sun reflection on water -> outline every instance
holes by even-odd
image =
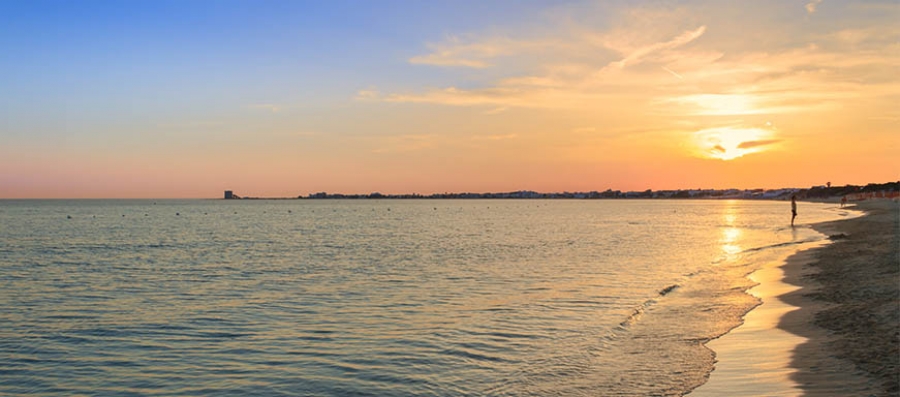
[[[723,252],[729,257],[738,254],[742,249],[738,243],[740,240],[742,233],[741,229],[735,226],[737,218],[737,212],[733,205],[733,202],[728,201],[728,206],[723,215],[723,219],[725,227],[722,230],[722,234],[719,240]]]

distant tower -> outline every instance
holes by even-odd
[[[224,199],[234,199],[234,196],[233,191],[229,190],[225,190],[224,195]]]

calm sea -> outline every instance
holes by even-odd
[[[752,285],[745,275],[821,237],[806,224],[844,216],[835,205],[800,203],[797,228],[789,228],[790,206],[787,202],[735,201],[436,200],[278,201],[168,200],[3,200],[0,209],[0,395],[331,396],[627,396],[679,396],[706,381],[714,356],[702,343],[732,329],[757,301],[742,291]]]

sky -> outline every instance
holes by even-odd
[[[247,196],[290,197],[312,193],[402,193],[637,190],[802,187],[898,181],[900,171],[900,2],[815,0],[755,1],[436,1],[0,1],[0,198],[218,198],[226,188]]]

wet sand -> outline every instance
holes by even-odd
[[[803,396],[898,396],[900,390],[900,281],[900,203],[889,201],[861,202],[857,207],[868,213],[863,217],[814,225],[815,229],[830,237],[835,243],[799,253],[792,257],[785,266],[785,282],[802,288],[779,297],[783,302],[802,308],[784,315],[779,324],[779,328],[809,340],[796,347],[790,365],[797,370],[790,377],[804,391]]]
[[[866,216],[813,225],[814,229],[830,237],[831,245],[826,241],[765,266],[749,277],[759,285],[747,291],[763,302],[745,316],[743,324],[722,337],[707,344],[717,355],[716,368],[707,383],[690,393],[691,397],[722,396],[897,396],[900,373],[900,262],[900,204],[890,201],[863,202],[855,208],[866,212]]]

